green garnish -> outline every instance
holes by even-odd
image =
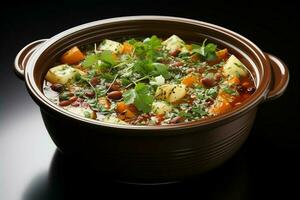
[[[233,95],[237,95],[238,94],[236,90],[231,89],[228,87],[224,87],[222,90],[228,94]]]
[[[87,111],[84,111],[83,113],[86,118],[91,118],[91,113]]]
[[[104,50],[106,51],[101,52],[99,56],[100,60],[110,65],[111,66],[113,66],[117,64],[117,60],[115,55],[113,54],[114,53],[108,50]]]
[[[206,45],[205,46],[206,40],[204,40],[201,46],[196,44],[192,44],[192,53],[196,53],[200,55],[205,60],[209,61],[217,59],[216,58],[216,51],[217,45],[213,44],[214,43],[209,43]]]
[[[100,61],[100,55],[98,54],[90,54],[89,56],[88,54],[82,63],[82,66],[86,68],[93,66],[96,62],[98,62],[99,59]]]
[[[142,113],[147,113],[151,111],[152,104],[154,100],[153,94],[152,96],[151,93],[151,87],[143,83],[138,83],[133,90],[132,88],[123,94],[125,104],[132,104],[132,103],[136,106],[138,110],[144,112]]]

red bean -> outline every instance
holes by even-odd
[[[238,86],[237,89],[239,93],[244,93],[246,89],[246,88],[242,86]]]
[[[211,78],[203,78],[201,81],[202,84],[206,87],[213,87],[215,84],[215,80]]]
[[[78,98],[79,97],[73,96],[69,98],[71,99],[67,100],[71,102],[71,103],[75,102]]]
[[[77,100],[77,97],[76,96],[72,96],[72,98],[71,96],[69,100],[64,100],[59,102],[59,105],[62,106],[67,106],[71,104]]]
[[[95,77],[93,77],[90,82],[93,86],[95,86],[99,84],[100,82],[99,78]]]
[[[256,89],[254,88],[256,87],[251,87],[247,88],[247,93],[252,94],[254,93]]]
[[[222,77],[222,74],[220,73],[216,73],[215,75],[215,79],[216,81],[220,81]]]
[[[76,107],[80,106],[80,102],[76,101],[71,104],[71,105],[75,107]]]
[[[171,50],[170,55],[176,57],[180,52],[180,50],[178,49],[172,51]]]
[[[81,106],[84,108],[89,108],[91,106],[86,102],[82,102]]]
[[[95,92],[93,91],[86,91],[85,93],[85,97],[86,96],[91,98],[95,96]]]
[[[59,104],[61,106],[67,106],[71,104],[72,102],[68,100],[62,100],[64,101],[60,101]]]
[[[118,91],[111,91],[113,92],[109,92],[107,95],[108,98],[114,100],[118,100],[122,98],[122,92]]]
[[[106,88],[109,88],[109,91],[119,91],[120,89],[120,85],[116,83],[110,84],[112,83],[108,83],[107,85],[106,83]]]
[[[85,99],[79,98],[77,98],[77,102],[83,102],[84,100]]]
[[[170,121],[171,124],[175,124],[183,121],[184,119],[184,118],[180,116],[177,116],[172,119]]]
[[[214,103],[214,100],[212,99],[207,99],[206,102],[207,105],[210,106]]]
[[[58,83],[54,83],[56,84],[52,84],[51,87],[52,90],[58,92],[62,92],[63,90],[63,85]]]

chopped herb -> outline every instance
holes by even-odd
[[[217,87],[213,87],[206,90],[206,95],[210,97],[215,98],[217,96],[218,90],[217,92]]]
[[[108,82],[114,81],[113,80],[115,76],[116,75],[114,75],[111,73],[103,73],[102,76],[102,78],[106,80]]]
[[[123,94],[124,98],[124,102],[127,104],[132,104],[132,103],[136,106],[138,110],[144,112],[142,113],[146,113],[150,112],[154,98],[152,94],[151,96],[150,88],[149,86],[143,83],[138,83],[133,90],[132,88]]]
[[[126,104],[130,104],[134,103],[136,96],[136,91],[133,89],[131,89],[127,91],[123,94],[124,100],[124,101]]]
[[[86,118],[91,118],[91,113],[87,111],[84,111],[83,113]]]
[[[90,54],[89,56],[88,54],[82,63],[82,66],[86,68],[90,67],[100,60],[100,55],[98,54]]]
[[[238,94],[236,90],[231,89],[228,87],[224,87],[222,90],[228,94],[233,95],[234,95]]]
[[[116,64],[117,62],[117,58],[114,53],[108,50],[103,50],[105,51],[101,52],[99,56],[100,60],[110,65],[111,66],[117,65]]]
[[[130,84],[131,82],[131,80],[129,78],[125,77],[121,79],[121,82],[122,86],[126,86]]]
[[[209,43],[206,45],[205,46],[206,41],[205,39],[201,46],[200,45],[192,44],[192,53],[197,53],[203,57],[201,58],[203,58],[208,61],[215,60],[216,58],[216,51],[217,45],[213,44],[214,43]]]

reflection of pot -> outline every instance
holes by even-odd
[[[133,194],[140,194],[149,196],[154,195],[168,195],[168,197],[177,197],[181,194],[192,196],[201,194],[201,197],[205,197],[205,199],[235,199],[239,197],[238,199],[242,199],[246,198],[249,192],[249,181],[247,164],[247,160],[244,155],[240,154],[234,157],[231,161],[226,163],[223,167],[200,176],[181,182],[171,184],[155,185],[140,185],[124,184],[110,179],[91,166],[76,158],[67,157],[60,152],[56,151],[52,160],[49,173],[49,187],[48,194],[55,194],[59,200],[61,196],[76,197],[83,195],[88,199],[90,197],[101,196],[105,197],[108,195],[112,198],[122,196],[123,198],[128,197],[132,197]]]
[[[180,18],[157,16],[132,16],[102,20],[82,25],[65,31],[47,40],[36,41],[24,47],[16,57],[15,65],[17,74],[25,77],[26,85],[31,96],[40,107],[45,124],[54,142],[61,151],[82,157],[94,163],[99,169],[110,175],[124,180],[136,182],[156,182],[176,180],[200,174],[221,164],[232,156],[246,139],[253,123],[258,105],[264,101],[278,97],[283,93],[287,85],[289,77],[287,68],[281,60],[269,54],[264,53],[250,41],[236,33],[218,26],[194,20]],[[82,45],[99,41],[105,38],[121,38],[125,36],[144,36],[154,34],[165,37],[175,33],[187,41],[199,41],[206,38],[222,47],[226,47],[234,54],[241,58],[253,75],[257,89],[253,95],[240,106],[225,114],[200,121],[164,126],[136,126],[111,124],[87,119],[66,111],[55,105],[43,95],[42,90],[44,77],[47,71],[64,51],[75,45]]]

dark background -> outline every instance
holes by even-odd
[[[195,195],[199,198],[208,199],[269,199],[273,198],[292,199],[299,199],[300,157],[300,135],[298,115],[299,111],[299,30],[299,11],[295,1],[270,2],[265,5],[261,2],[249,1],[179,1],[133,1],[125,0],[121,2],[114,1],[76,0],[60,2],[56,1],[33,3],[27,1],[17,2],[8,2],[8,5],[1,5],[0,12],[0,141],[0,200],[8,200],[67,199],[77,197],[84,199],[95,199],[106,198],[105,195],[127,197],[164,196],[168,197],[177,196],[187,197]],[[248,140],[238,154],[223,166],[203,176],[176,184],[160,186],[133,186],[106,180],[79,161],[69,159],[57,152],[55,146],[46,132],[38,108],[33,102],[26,91],[24,82],[15,77],[13,70],[14,57],[23,46],[32,41],[43,38],[49,38],[64,30],[83,23],[110,17],[147,14],[166,15],[184,17],[201,20],[223,26],[239,33],[251,40],[263,50],[272,53],[285,61],[289,68],[291,77],[289,86],[285,94],[279,99],[260,105],[257,118]]]

